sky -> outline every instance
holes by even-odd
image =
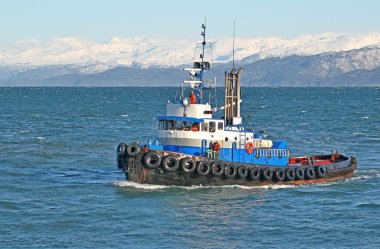
[[[293,38],[306,34],[319,34],[327,32],[350,34],[364,34],[372,32],[380,32],[380,20],[379,16],[380,0],[228,0],[193,0],[189,1],[173,0],[28,0],[0,0],[0,44],[12,44],[19,41],[35,39],[46,41],[56,38],[69,37],[76,37],[87,40],[99,42],[107,42],[113,37],[127,38],[135,36],[176,39],[193,39],[199,36],[200,28],[206,16],[207,22],[207,35],[216,38],[232,37],[234,19],[236,23],[236,37],[269,37],[276,36],[284,38]]]

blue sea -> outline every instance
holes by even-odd
[[[293,156],[328,153],[333,149],[345,154],[357,157],[358,169],[353,178],[328,183],[300,186],[241,187],[237,186],[215,187],[192,186],[188,187],[141,185],[125,181],[123,173],[117,169],[115,150],[119,142],[144,141],[155,136],[156,123],[153,116],[164,115],[167,101],[172,99],[178,89],[174,88],[0,88],[0,248],[380,248],[380,88],[244,88],[242,112],[245,120],[258,130],[265,129],[272,139],[287,139]],[[222,89],[219,89],[219,103],[222,103]]]

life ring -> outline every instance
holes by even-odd
[[[158,153],[154,151],[150,151],[145,154],[143,158],[143,162],[146,167],[153,169],[158,168],[161,163],[161,157]]]
[[[183,158],[180,163],[181,165],[181,169],[186,173],[191,173],[195,171],[196,167],[196,161],[193,159],[189,157],[185,157],[187,158]]]
[[[176,157],[172,155],[167,155],[169,156],[165,156],[162,160],[162,165],[165,170],[169,172],[173,172],[177,170],[179,166],[179,162],[177,158]]]
[[[224,165],[223,163],[219,161],[216,161],[212,163],[212,170],[211,168],[212,175],[216,176],[220,176],[219,177],[223,175],[224,173]]]
[[[248,142],[245,147],[246,151],[248,154],[252,154],[254,150],[254,146],[252,142]]]
[[[211,149],[211,150],[216,152],[217,154],[220,150],[220,145],[217,141],[213,143],[212,142]]]
[[[139,154],[140,150],[140,146],[135,142],[134,142],[130,144],[129,144],[126,149],[126,153],[130,156],[135,156]]]

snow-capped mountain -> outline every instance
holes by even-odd
[[[19,42],[0,49],[0,66],[21,69],[29,69],[53,65],[58,66],[70,65],[76,67],[83,73],[92,73],[101,72],[121,66],[144,68],[159,67],[171,67],[191,63],[194,55],[194,41],[161,39],[137,37],[125,39],[115,37],[106,43],[99,43],[72,37],[70,38],[57,38],[47,42],[33,40]],[[292,39],[285,39],[277,37],[261,38],[236,38],[235,43],[235,58],[245,64],[271,57],[284,57],[294,55],[313,55],[328,52],[346,51],[371,46],[380,46],[380,33],[373,33],[362,35],[353,35],[330,33],[324,33],[319,35],[306,35]],[[226,63],[232,61],[232,39],[216,39],[210,41],[212,45],[213,63]]]

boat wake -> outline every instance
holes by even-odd
[[[112,183],[119,187],[146,190],[153,190],[172,189],[176,188],[189,190],[202,189],[213,189],[217,188],[232,189],[243,189],[247,190],[252,189],[266,189],[273,190],[280,189],[299,188],[313,186],[329,186],[346,182],[349,183],[372,179],[380,179],[380,170],[374,169],[369,169],[365,170],[360,170],[351,178],[347,179],[328,182],[312,184],[299,185],[281,184],[276,185],[256,186],[229,185],[219,186],[204,186],[200,185],[186,186],[175,186],[173,185],[169,186],[165,185],[143,184],[127,181],[116,181]]]
[[[235,185],[213,186],[204,186],[200,185],[186,186],[176,186],[172,185],[170,186],[164,185],[142,184],[126,181],[115,181],[114,184],[115,185],[119,187],[123,187],[130,188],[148,190],[153,190],[170,189],[177,188],[190,190],[199,189],[213,189],[217,188],[242,189],[278,189],[295,188],[300,186],[292,185],[278,185],[256,186],[249,186]]]
[[[358,170],[354,175],[352,178],[346,180],[356,181],[359,180],[379,179],[380,179],[380,170],[378,169],[365,169],[361,170]]]

